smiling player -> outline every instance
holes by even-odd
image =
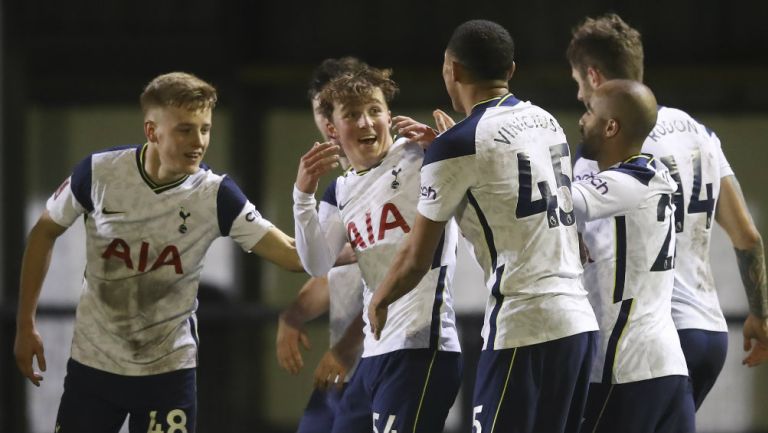
[[[287,269],[302,270],[292,239],[263,218],[231,178],[213,173],[202,161],[210,142],[213,109],[217,100],[216,88],[188,73],[170,73],[153,78],[140,97],[144,118],[145,145],[116,148],[92,154],[82,160],[48,201],[45,210],[30,233],[23,260],[15,351],[17,363],[23,375],[39,386],[43,376],[32,368],[35,357],[42,372],[46,369],[42,340],[35,327],[36,307],[56,239],[81,216],[85,219],[87,264],[75,322],[74,336],[56,427],[57,433],[117,432],[128,414],[130,433],[153,431],[194,432],[196,423],[197,310],[197,290],[204,257],[214,239],[229,235],[243,248]]]

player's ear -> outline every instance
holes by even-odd
[[[467,71],[464,68],[462,64],[455,60],[451,60],[450,74],[450,78],[455,82],[465,82],[468,77]]]
[[[604,82],[605,78],[599,70],[590,66],[587,69],[587,79],[593,89],[596,88]]]
[[[153,143],[157,142],[156,125],[154,121],[150,120],[146,120],[144,123],[144,129],[145,135],[148,141]]]
[[[513,61],[511,68],[507,71],[506,80],[506,81],[510,81],[512,78],[516,69],[516,63]]]
[[[327,122],[325,126],[328,137],[332,139],[337,139],[337,131],[335,127],[332,122],[328,121]]]
[[[605,132],[606,138],[612,138],[616,136],[620,131],[621,127],[619,121],[610,117],[606,123]]]

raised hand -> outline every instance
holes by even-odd
[[[317,189],[319,178],[323,175],[339,166],[339,159],[340,147],[336,144],[332,142],[328,142],[320,143],[316,142],[310,150],[301,157],[296,182],[296,187],[301,191],[308,194],[313,194]]]
[[[439,109],[433,110],[433,117],[435,121],[436,126],[439,133],[442,133],[449,129],[455,125],[455,121],[447,114]]]
[[[392,118],[393,124],[393,128],[397,134],[405,137],[425,148],[435,139],[438,134],[436,130],[429,126],[406,116],[396,116]]]

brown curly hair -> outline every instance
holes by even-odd
[[[333,79],[322,89],[318,95],[320,112],[330,121],[332,117],[335,103],[347,104],[351,102],[370,101],[376,88],[380,88],[387,103],[391,101],[399,90],[397,84],[390,78],[392,74],[392,69],[379,69],[365,65],[355,70],[343,74]]]

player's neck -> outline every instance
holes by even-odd
[[[510,93],[507,81],[495,80],[493,81],[475,83],[471,85],[467,85],[464,90],[462,100],[462,106],[464,109],[465,114],[469,115],[476,104],[499,97],[501,97]]]
[[[599,170],[602,171],[622,162],[640,153],[641,148],[637,146],[623,146],[619,148],[615,148],[615,152],[602,152],[597,161]]]
[[[144,172],[151,181],[158,185],[165,185],[176,181],[187,175],[186,173],[176,173],[171,171],[164,167],[161,161],[160,156],[155,147],[148,143],[143,160],[143,166]]]

